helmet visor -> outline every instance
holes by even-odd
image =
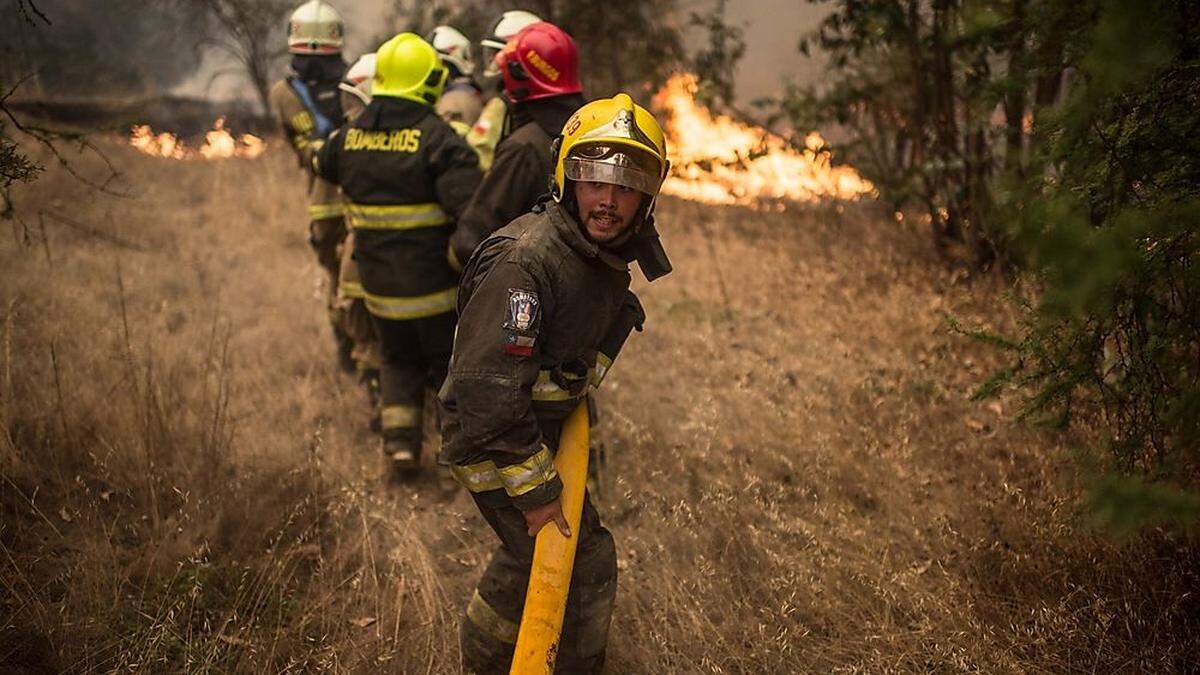
[[[497,47],[493,46],[484,41],[482,49],[482,55],[484,67],[483,74],[486,77],[497,77],[501,75],[500,64],[496,62],[496,57],[503,51],[504,45]]]
[[[571,150],[570,156],[564,161],[564,171],[567,179],[584,182],[598,182],[623,186],[651,196],[657,195],[661,181],[660,174],[661,168],[657,160],[645,153],[630,150],[626,148],[601,145],[591,145]]]

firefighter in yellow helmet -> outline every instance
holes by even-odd
[[[340,186],[347,200],[346,217],[354,232],[354,259],[358,265],[366,308],[372,316],[381,344],[381,446],[399,477],[410,475],[420,467],[424,394],[427,385],[437,390],[445,376],[454,333],[457,275],[446,259],[450,231],[481,178],[476,154],[433,110],[448,76],[434,49],[417,34],[402,33],[389,40],[377,51],[371,101],[356,118],[330,137],[313,159],[316,174]]]
[[[499,64],[495,62],[495,56],[504,49],[507,43],[525,28],[543,20],[535,14],[522,10],[510,10],[504,12],[493,25],[488,37],[481,40],[483,71],[481,75],[481,87],[487,100],[474,125],[466,135],[467,142],[479,153],[481,167],[486,171],[490,169],[496,148],[504,128],[508,105],[500,93],[503,86],[503,79]]]
[[[347,68],[341,56],[344,27],[339,14],[328,2],[310,0],[292,12],[288,28],[288,49],[291,56],[290,73],[270,89],[269,99],[283,133],[296,153],[301,167],[307,167],[313,148],[343,122],[338,86]],[[309,241],[317,255],[318,264],[329,274],[329,292],[327,305],[342,367],[353,371],[352,341],[344,330],[334,305],[339,266],[338,248],[345,236],[341,200],[336,186],[309,175]]]
[[[469,603],[460,636],[465,669],[477,672],[507,672],[524,603],[536,533],[546,524],[579,538],[561,641],[557,653],[557,671],[573,673],[598,672],[603,664],[616,586],[616,555],[612,536],[602,525],[589,496],[585,500],[579,532],[569,533],[559,502],[562,485],[552,462],[566,416],[600,384],[630,332],[645,319],[638,300],[629,290],[631,261],[638,260],[647,278],[654,279],[670,270],[652,223],[655,200],[668,168],[663,132],[653,116],[624,94],[588,103],[568,119],[556,141],[551,196],[486,239],[475,251],[465,268],[458,298],[459,327],[448,376],[441,390],[443,445],[439,461],[449,465],[500,540]]]

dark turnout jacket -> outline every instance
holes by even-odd
[[[452,239],[452,251],[457,260],[465,263],[477,245],[493,232],[531,209],[540,197],[549,191],[550,175],[554,169],[550,146],[572,114],[585,102],[580,95],[566,95],[512,105],[507,126],[511,129],[499,142],[492,165],[459,221]]]
[[[481,179],[477,155],[431,107],[403,99],[377,96],[360,115],[332,136],[314,158],[316,174],[340,186],[347,202],[345,210],[347,224],[355,229],[355,259],[360,269],[368,309],[375,315],[391,319],[421,318],[453,310],[457,275],[446,259],[450,232]]]
[[[551,463],[564,420],[594,386],[598,386],[632,327],[641,323],[642,312],[629,288],[630,276],[626,260],[587,240],[575,218],[558,203],[548,201],[494,233],[479,247],[465,269],[458,300],[459,324],[449,374],[438,396],[443,409],[441,461],[451,466],[459,480],[475,493],[503,489],[517,507],[525,510],[555,500],[563,487]]]

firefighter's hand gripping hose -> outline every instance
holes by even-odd
[[[555,464],[563,485],[561,497],[563,511],[573,536],[565,539],[552,522],[543,527],[537,536],[528,589],[516,644],[510,675],[549,674],[553,672],[573,568],[580,527],[589,455],[589,429],[586,399],[571,414],[564,425]]]

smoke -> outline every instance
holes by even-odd
[[[757,99],[779,94],[781,83],[789,79],[801,84],[819,83],[825,65],[824,56],[814,50],[812,59],[800,54],[797,47],[800,38],[816,29],[821,21],[831,11],[829,6],[811,4],[797,0],[731,0],[727,5],[726,20],[730,25],[742,28],[747,50],[735,70],[735,101],[743,106]],[[705,36],[693,31],[685,35],[685,46],[691,51],[698,49]],[[698,4],[692,11],[701,12],[711,8],[716,2],[709,0]]]
[[[102,3],[73,0],[37,0],[36,6],[50,22],[46,23],[35,16],[27,16],[9,6],[0,11],[0,33],[6,37],[0,43],[0,78],[9,85],[24,80],[23,93],[43,97],[65,97],[99,95],[152,95],[161,93],[194,70],[205,25],[203,14],[193,6],[181,2],[134,0],[106,0]]]
[[[176,0],[106,0],[102,3],[79,0],[38,0],[37,5],[52,23],[32,25],[14,9],[0,10],[0,68],[0,77],[10,85],[28,76],[23,93],[44,97],[135,95],[146,96],[172,94],[219,100],[254,99],[254,88],[232,57],[203,43],[214,32],[199,3]],[[730,0],[727,21],[744,27],[747,50],[736,71],[736,97],[742,104],[777,92],[785,77],[804,83],[818,81],[822,66],[821,58],[807,59],[796,51],[798,37],[814,29],[828,9],[794,0]],[[416,26],[402,25],[401,17],[416,19],[417,9],[430,10],[414,0],[333,0],[346,21],[346,61],[375,48],[380,41],[398,30]],[[495,10],[488,0],[445,0],[431,5],[459,6],[461,12]],[[704,11],[712,2],[680,3],[684,11]],[[704,36],[687,33],[683,43],[693,51]],[[483,27],[465,25],[461,27],[475,41]],[[560,4],[539,0],[525,4],[537,10]],[[274,66],[282,75],[287,60],[281,58]],[[579,8],[564,4],[565,14],[574,14]]]
[[[814,30],[830,10],[828,6],[810,4],[801,0],[731,0],[727,6],[727,20],[744,28],[746,41],[746,53],[736,69],[737,102],[745,104],[757,98],[778,93],[782,80],[789,78],[802,84],[819,82],[824,68],[824,60],[818,52],[811,59],[798,53],[797,44],[802,36]],[[410,9],[413,0],[359,0],[354,2],[333,0],[347,23],[347,52],[356,55],[373,48],[378,35],[408,27],[397,25],[386,25],[389,18],[394,20],[398,9]],[[577,3],[530,1],[505,4],[499,9],[519,8],[537,10],[547,3],[568,13],[578,10]],[[678,3],[681,11],[705,12],[715,3],[711,0]],[[694,51],[705,36],[689,32],[683,40],[689,51]],[[454,3],[464,7],[483,6],[496,13],[495,4],[479,0]],[[468,26],[459,26],[473,40],[480,39]]]

